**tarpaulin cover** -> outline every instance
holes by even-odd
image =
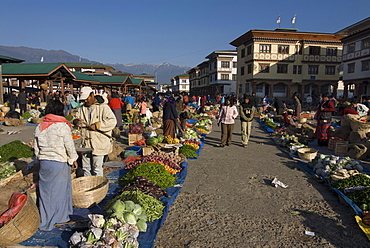
[[[257,121],[265,128],[268,133],[272,133],[276,131],[267,126],[262,122],[259,120]]]
[[[178,184],[170,188],[166,189],[171,198],[162,197],[161,200],[165,206],[163,217],[148,224],[147,232],[140,232],[138,239],[141,248],[149,248],[154,246],[155,241],[158,231],[163,224],[167,216],[171,206],[180,192],[186,178],[188,167],[188,162],[181,163],[182,171],[177,174],[178,179],[176,180]],[[64,228],[55,228],[51,231],[47,232],[38,230],[34,236],[19,244],[26,246],[51,246],[63,248],[70,247],[68,242],[74,231],[67,227]],[[78,208],[80,209],[74,209],[74,213],[73,220],[84,219],[88,218],[88,214],[105,214],[104,207],[107,202],[116,196],[120,186],[117,185],[118,179],[126,174],[129,170],[122,168],[114,171],[107,176],[110,182],[107,195],[102,202],[89,209]]]

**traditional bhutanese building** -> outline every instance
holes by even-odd
[[[237,86],[239,95],[256,92],[256,95],[261,97],[265,95],[270,97],[291,98],[292,94],[296,93],[302,98],[311,95],[314,99],[318,99],[321,93],[331,93],[336,95],[337,86],[340,78],[339,69],[342,59],[342,46],[341,39],[345,37],[344,35],[325,33],[301,32],[296,29],[279,29],[273,30],[251,30],[229,43],[237,48],[238,60]]]
[[[346,37],[342,38],[343,46],[343,96],[346,98],[353,95],[359,98],[366,96],[370,96],[370,85],[369,87],[370,79],[370,17],[369,17],[345,28],[337,32],[338,35],[346,35]]]
[[[171,84],[172,92],[175,94],[179,93],[186,92],[188,93],[190,88],[189,83],[189,74],[180,74],[182,75],[178,75],[172,78],[171,79]]]

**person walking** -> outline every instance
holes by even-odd
[[[24,89],[22,89],[19,94],[18,96],[18,100],[20,111],[21,116],[23,113],[27,111],[27,94],[26,94]]]
[[[80,101],[84,101],[83,105],[76,114],[76,119],[72,120],[74,125],[83,129],[81,135],[83,139],[82,147],[92,149],[92,154],[84,154],[82,157],[82,165],[84,173],[84,176],[88,176],[92,175],[103,176],[103,170],[102,166],[104,161],[104,156],[112,152],[112,147],[111,138],[113,128],[116,126],[117,122],[116,118],[113,112],[107,104],[98,102],[94,95],[94,92],[91,87],[81,87]]]
[[[43,120],[36,128],[34,132],[34,145],[35,155],[40,164],[38,189],[39,191],[38,202],[41,221],[39,229],[45,231],[49,231],[53,229],[55,224],[68,222],[70,217],[73,213],[72,200],[72,191],[70,166],[76,170],[78,155],[76,153],[71,131],[72,125],[64,118],[64,105],[59,101],[51,100],[46,107],[45,112],[46,114]]]
[[[325,94],[324,94],[321,101],[318,106],[317,111],[315,115],[315,118],[317,122],[316,132],[315,133],[318,140],[318,145],[321,146],[326,146],[328,145],[329,133],[329,128],[331,123],[332,113],[333,112],[335,108],[333,102],[329,100],[329,97]]]
[[[118,93],[113,93],[108,105],[112,110],[116,118],[117,123],[116,126],[117,127],[121,130],[123,130],[122,121],[122,109],[124,105],[124,104],[119,98],[119,97]]]
[[[221,122],[221,142],[219,145],[220,147],[224,147],[225,145],[230,146],[232,141],[232,133],[234,129],[235,118],[238,116],[238,112],[236,107],[233,102],[232,99],[225,99],[225,104],[221,107],[217,124],[219,126]]]
[[[240,112],[241,128],[242,140],[242,144],[244,148],[248,146],[248,144],[252,129],[252,124],[254,113],[254,107],[252,103],[250,97],[246,96],[243,101],[240,105]]]

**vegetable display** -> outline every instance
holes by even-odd
[[[11,142],[0,147],[0,162],[5,162],[13,159],[22,158],[29,158],[34,156],[34,153],[32,149],[28,146],[24,144],[20,141],[16,140]]]
[[[127,186],[124,187],[118,192],[139,190],[144,193],[152,196],[158,200],[163,196],[167,197],[171,197],[167,194],[167,192],[150,180],[143,177],[135,177],[134,181],[130,182]]]
[[[141,176],[145,178],[149,179],[159,186],[164,189],[174,186],[176,183],[176,177],[174,176],[165,169],[163,165],[155,163],[142,163],[135,168],[119,179],[119,185],[124,186],[128,185],[131,181],[133,181],[135,177]]]
[[[8,178],[10,176],[14,175],[16,173],[16,169],[13,165],[9,164],[6,164],[1,167],[0,168],[0,180],[2,180]]]
[[[162,202],[158,200],[151,196],[144,193],[139,190],[134,190],[136,191],[125,191],[121,193],[121,194],[117,196],[109,203],[108,202],[108,207],[109,209],[116,200],[127,201],[132,201],[136,204],[140,205],[147,216],[147,221],[150,222],[157,219],[161,218],[163,214],[163,211],[165,207]]]
[[[183,169],[178,165],[179,163],[181,158],[180,157],[173,154],[166,153],[162,152],[153,152],[153,153],[138,160],[134,160],[130,163],[126,162],[125,169],[132,169],[138,166],[139,164],[144,163],[148,163],[153,162],[162,164],[166,169],[168,171],[172,174],[176,174],[176,173],[181,171]]]
[[[185,144],[183,146],[179,148],[179,153],[184,155],[185,157],[189,158],[193,158],[198,156],[197,152],[196,154],[196,150],[193,146]]]
[[[332,186],[337,189],[342,191],[345,189],[356,187],[370,186],[370,178],[368,175],[364,174],[357,174],[342,180],[333,181],[332,184]]]

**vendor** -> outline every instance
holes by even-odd
[[[335,109],[333,102],[329,100],[329,97],[325,94],[323,94],[322,99],[318,106],[316,114],[315,113],[315,118],[317,122],[316,133],[316,137],[318,140],[318,145],[321,146],[326,146],[328,145],[329,133],[329,128],[331,123],[332,113]]]
[[[355,101],[352,101],[351,104],[352,106],[357,112],[361,117],[367,115],[369,110],[364,104],[359,103]]]

